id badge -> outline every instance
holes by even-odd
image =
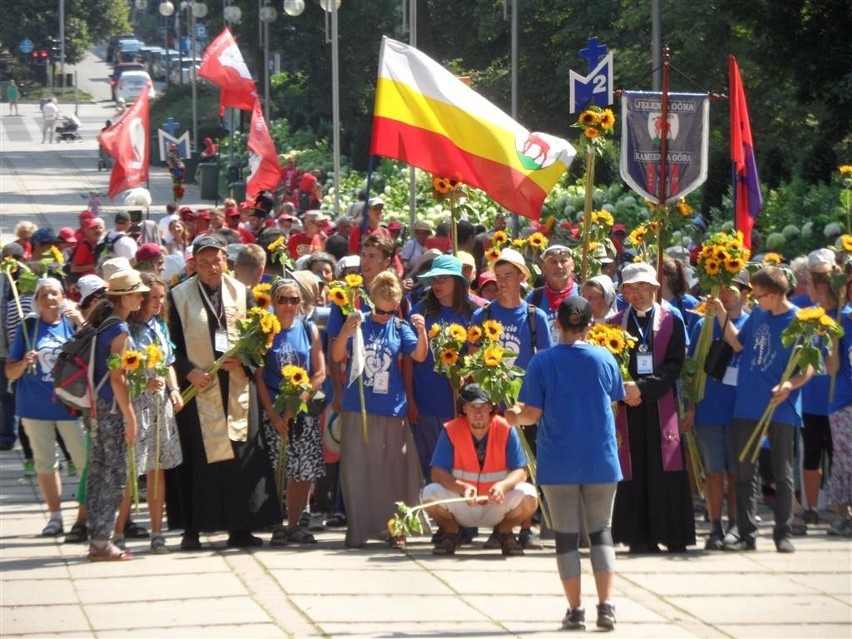
[[[737,386],[738,368],[733,366],[728,366],[723,377],[722,384],[730,386]]]
[[[373,379],[373,392],[377,394],[387,394],[389,389],[389,371],[382,371],[374,374]]]
[[[637,374],[642,375],[653,374],[653,353],[637,353],[636,362]]]
[[[215,332],[214,345],[214,350],[219,353],[222,354],[226,353],[230,347],[228,335],[225,330],[220,329]]]

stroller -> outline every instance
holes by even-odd
[[[80,124],[79,120],[75,116],[71,115],[72,116],[63,116],[61,123],[56,127],[55,131],[58,135],[58,141],[60,142],[64,141],[71,142],[82,140],[82,136],[78,132]]]

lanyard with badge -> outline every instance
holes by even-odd
[[[635,309],[631,309],[631,316],[638,331],[641,342],[637,348],[636,361],[636,370],[638,375],[648,375],[653,373],[653,354],[650,350],[648,344],[648,337],[653,329],[654,309],[653,306],[648,315],[648,321],[645,331],[641,326],[636,313]]]
[[[213,314],[216,318],[218,326],[214,336],[214,350],[217,354],[222,355],[228,351],[230,347],[229,339],[226,326],[224,320],[224,304],[220,302],[220,310],[217,312],[204,286],[198,281],[199,289],[209,312]]]

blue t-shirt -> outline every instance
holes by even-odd
[[[838,349],[839,367],[836,376],[835,391],[833,400],[830,405],[830,413],[838,411],[852,403],[852,305],[848,305],[843,308],[841,315],[841,323],[845,333],[844,337],[840,340]]]
[[[111,354],[110,350],[112,341],[121,334],[129,334],[128,325],[124,322],[118,322],[101,331],[97,337],[95,351],[95,367],[93,378],[95,386],[101,383],[102,377],[107,376],[98,393],[98,398],[110,403],[114,401],[114,393],[108,375],[109,375],[108,360]],[[136,348],[131,336],[127,342],[126,350],[130,350]]]
[[[696,404],[695,419],[695,426],[729,426],[733,418],[733,411],[736,394],[736,387],[733,383],[729,385],[708,376],[706,381],[704,398]],[[692,330],[690,344],[688,351],[690,356],[694,356],[695,349],[705,318],[699,317]],[[737,319],[731,319],[730,323],[738,329],[741,329],[747,318],[747,314],[743,313]],[[741,357],[741,353],[733,353],[728,367],[737,368]],[[713,335],[714,340],[721,338],[721,328],[714,318]]]
[[[537,436],[537,481],[539,485],[615,483],[623,479],[618,458],[615,424],[611,403],[625,398],[623,380],[617,361],[605,348],[585,343],[559,344],[536,354],[529,363],[519,396],[519,401],[542,410]],[[571,376],[569,383],[565,380],[568,371],[583,372]]]
[[[690,294],[686,294],[681,297],[674,297],[669,303],[670,306],[678,310],[686,326],[688,337],[691,333],[692,329],[698,320],[701,319],[701,315],[692,312],[699,304],[699,300]]]
[[[414,394],[419,413],[426,416],[443,417],[447,421],[455,416],[452,390],[448,378],[442,374],[435,372],[435,355],[430,345],[426,360],[422,362],[414,362],[413,375]],[[433,325],[442,323],[446,325],[454,322],[467,328],[470,320],[450,307],[441,306],[438,315],[430,315],[426,320],[426,328],[427,334]],[[421,301],[411,310],[411,314],[423,314],[423,305]]]
[[[454,448],[444,428],[440,434],[436,444],[430,464],[431,468],[440,468],[452,473],[454,461]],[[517,431],[513,428],[509,433],[506,445],[505,453],[507,469],[509,471],[525,467],[527,463],[527,459],[522,447]],[[488,435],[485,436],[486,443]],[[483,444],[487,447],[487,443]]]
[[[272,345],[267,352],[264,358],[263,378],[273,404],[277,396],[279,387],[282,380],[281,370],[284,366],[293,365],[304,368],[310,377],[313,373],[311,369],[311,337],[309,332],[310,328],[305,326],[305,322],[300,318],[296,318],[291,328],[283,329],[274,337]],[[308,321],[309,326],[313,325]]]
[[[793,320],[798,309],[794,307],[784,313],[776,315],[758,308],[754,309],[742,327],[738,338],[744,349],[741,354],[738,375],[734,413],[735,418],[758,421],[769,403],[772,394],[771,389],[779,383],[792,353],[792,347],[782,347],[781,334]],[[771,422],[801,426],[801,390],[797,389],[790,393],[786,401],[776,407]]]
[[[560,330],[557,321],[558,304],[554,309],[550,307],[550,303],[545,286],[534,289],[526,296],[525,301],[538,307],[545,313],[551,335],[551,340],[554,345],[559,342]],[[580,296],[580,285],[572,279],[570,290],[567,297]]]
[[[399,361],[400,354],[410,354],[417,346],[417,336],[408,323],[391,318],[384,324],[377,322],[368,313],[361,326],[364,339],[366,355],[363,373],[365,404],[367,413],[388,416],[405,416],[407,407],[407,401]],[[350,337],[349,346],[350,356],[344,381],[343,410],[360,412],[359,384],[357,379],[349,384],[349,373],[352,363]]]
[[[814,374],[811,378],[802,388],[802,414],[821,416],[827,416],[829,413],[830,376],[827,371],[821,374]],[[836,314],[836,308],[828,313],[833,318]],[[827,357],[827,353],[824,349],[820,348],[824,359]],[[814,306],[813,304],[808,303],[802,308]]]
[[[55,324],[49,324],[39,319],[27,319],[18,326],[8,354],[10,360],[19,361],[23,359],[27,350],[23,331],[27,329],[32,348],[37,354],[33,372],[25,371],[16,383],[16,413],[19,417],[37,420],[60,421],[75,419],[55,397],[53,368],[63,344],[74,335],[74,329],[64,316]]]
[[[545,312],[539,308],[535,309],[534,319],[536,328],[535,349],[533,349],[528,311],[528,305],[526,301],[522,301],[518,307],[510,309],[503,307],[495,300],[490,305],[476,310],[471,319],[471,325],[481,325],[487,318],[499,322],[503,325],[503,333],[500,339],[500,345],[508,352],[504,358],[509,364],[525,368],[536,351],[547,349],[553,345]]]

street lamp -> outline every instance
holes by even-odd
[[[193,150],[197,150],[197,94],[196,53],[197,46],[196,39],[196,19],[206,17],[208,10],[207,5],[203,2],[195,2],[190,0],[181,4],[181,9],[189,10],[190,52],[191,80],[192,94],[192,138],[191,142]],[[181,79],[183,79],[182,65],[179,70]]]
[[[332,69],[332,100],[333,130],[332,134],[333,140],[333,171],[334,205],[335,217],[340,214],[340,136],[339,87],[338,42],[338,11],[342,0],[320,0],[320,5],[327,15],[330,15],[331,23]]]
[[[238,6],[234,5],[227,5],[224,9],[223,13],[225,21],[231,24],[239,23],[241,19],[241,10]]]
[[[169,65],[170,59],[168,43],[168,18],[173,14],[175,9],[173,3],[168,0],[159,3],[158,12],[164,19],[164,38],[165,60],[165,69],[166,87],[168,87],[170,82],[169,75]]]
[[[304,0],[284,0],[283,5],[283,9],[285,13],[289,16],[293,17],[297,17],[303,13],[305,6]]]
[[[263,54],[264,76],[264,112],[267,123],[270,121],[270,91],[269,68],[269,25],[277,19],[277,10],[268,4],[269,0],[262,0],[263,4],[259,9],[259,17],[262,27]]]

